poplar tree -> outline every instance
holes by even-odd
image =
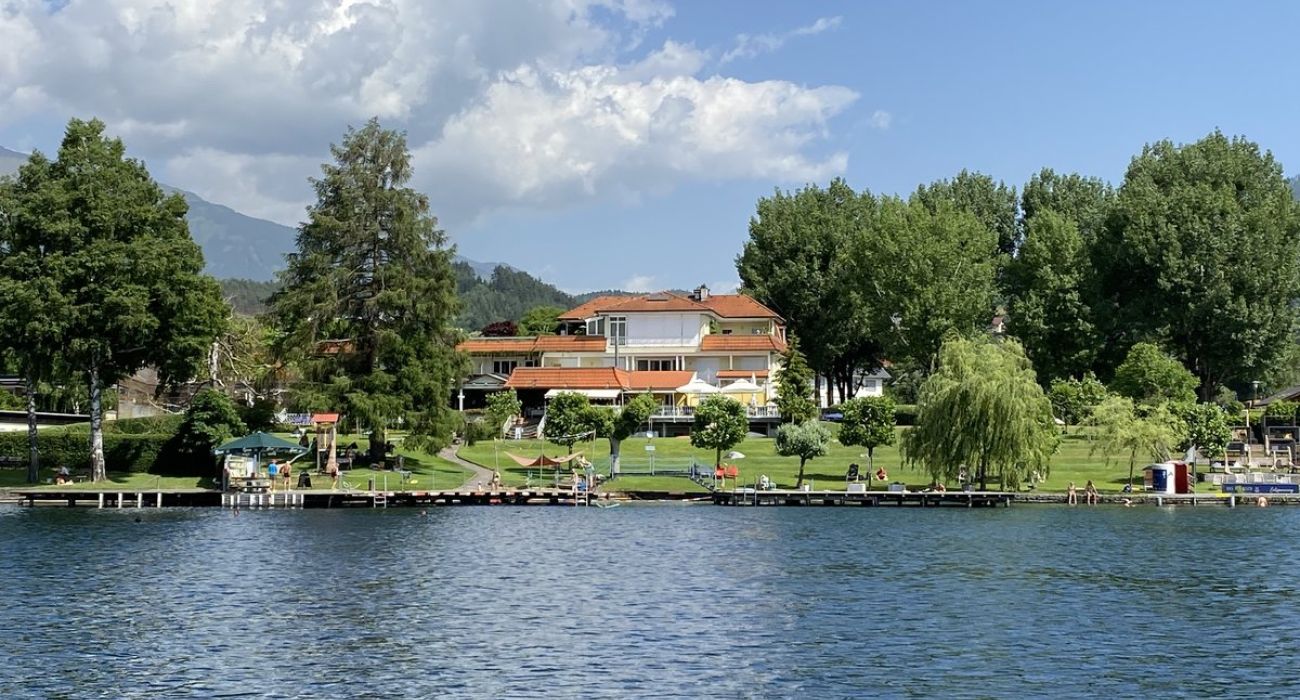
[[[282,334],[276,345],[280,356],[299,365],[304,380],[296,387],[298,404],[311,410],[337,410],[360,422],[369,431],[371,460],[383,460],[389,427],[401,423],[409,430],[408,444],[437,448],[449,443],[452,425],[448,396],[454,381],[462,374],[464,360],[455,352],[452,323],[458,308],[451,262],[453,252],[430,210],[428,197],[406,186],[412,174],[405,136],[370,119],[361,129],[350,129],[340,144],[330,146],[334,162],[322,166],[323,176],[312,180],[317,199],[297,233],[297,246],[280,277],[282,288],[270,301],[272,315]]]

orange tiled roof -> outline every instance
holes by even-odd
[[[505,388],[516,389],[626,389],[625,371],[614,368],[588,368],[516,367],[505,384]]]
[[[693,371],[631,371],[625,372],[627,383],[627,390],[632,391],[661,391],[672,390],[689,383],[694,375]]]
[[[771,335],[733,335],[709,334],[702,338],[700,348],[702,352],[719,351],[760,351],[783,352],[786,347],[785,343],[775,336]]]
[[[703,303],[720,316],[726,318],[781,318],[778,314],[751,297],[741,294],[710,295]]]
[[[504,386],[513,389],[618,389],[631,392],[640,391],[669,391],[688,383],[695,374],[690,371],[628,371],[616,368],[596,368],[516,367]]]
[[[593,298],[559,316],[557,320],[583,320],[594,315],[599,310],[607,308],[632,297],[613,295],[606,295]]]
[[[471,338],[457,345],[459,351],[476,354],[526,354],[540,352],[566,351],[573,352],[604,352],[606,348],[606,339],[602,336],[556,336],[503,337],[499,338]]]
[[[721,370],[716,373],[717,379],[750,379],[751,377],[763,379],[769,377],[769,370]]]
[[[711,312],[723,318],[781,318],[777,314],[752,298],[741,294],[727,294],[711,295],[703,301],[697,301],[689,296],[671,292],[660,292],[635,296],[603,296],[595,298],[561,315],[559,320],[581,320],[600,313],[621,312],[651,312],[660,311],[669,312],[692,311]]]

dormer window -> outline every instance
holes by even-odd
[[[586,321],[586,334],[590,336],[601,336],[605,335],[605,317],[597,317]]]

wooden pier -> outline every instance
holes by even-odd
[[[913,491],[765,490],[747,488],[730,491],[719,491],[712,494],[713,503],[720,505],[743,506],[864,506],[967,507],[1008,507],[1018,494],[1010,492],[972,491],[921,492]]]
[[[453,490],[433,491],[293,490],[256,493],[228,492],[199,489],[152,490],[31,489],[12,492],[18,502],[27,506],[58,505],[107,508],[220,507],[232,509],[369,508],[485,505],[503,505],[602,506],[621,499],[620,494],[576,493],[570,489],[541,489]]]

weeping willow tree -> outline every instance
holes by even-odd
[[[922,385],[918,399],[916,425],[903,435],[902,452],[907,464],[925,469],[935,480],[952,480],[965,468],[973,469],[981,489],[986,489],[989,478],[995,474],[1003,487],[1014,487],[1036,470],[1045,476],[1058,441],[1052,418],[1050,402],[1037,382],[1034,371],[1021,346],[1013,341],[956,338],[945,341],[939,352],[939,368]]]

